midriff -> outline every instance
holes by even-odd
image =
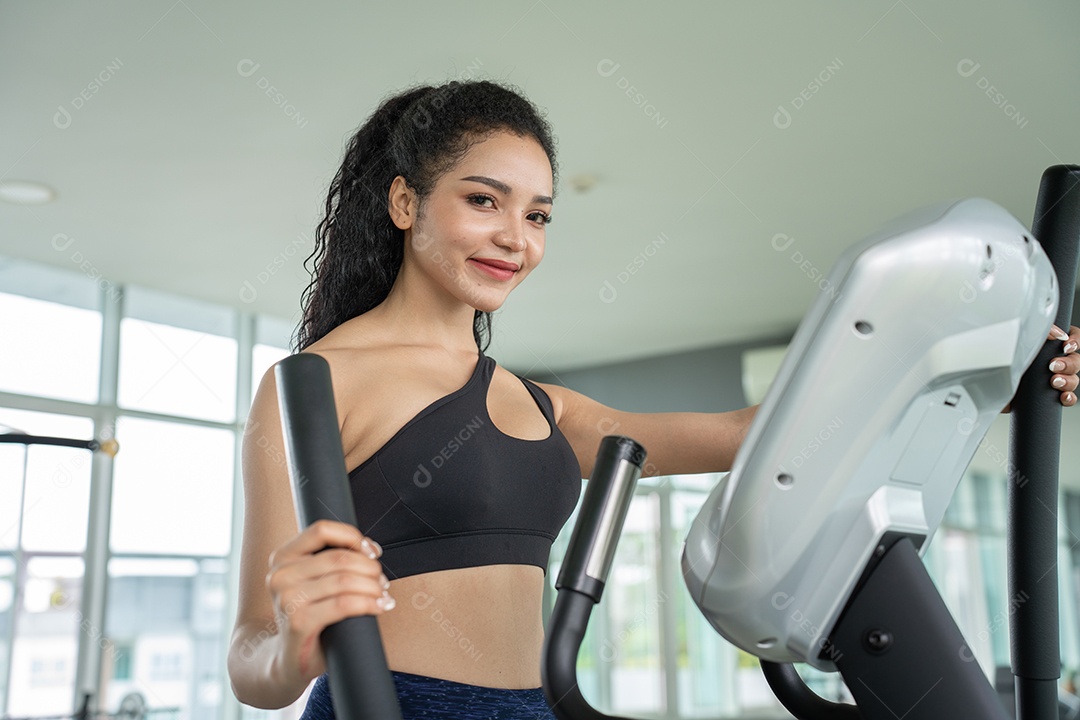
[[[540,687],[540,661],[543,640],[542,601],[544,574],[541,568],[530,565],[492,565],[424,573],[392,581],[390,593],[396,602],[395,608],[377,617],[389,669],[480,686],[516,689]]]

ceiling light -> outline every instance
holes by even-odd
[[[38,182],[15,180],[0,181],[0,199],[14,204],[41,204],[49,202],[55,199],[57,193],[50,187]]]
[[[574,176],[570,178],[570,183],[574,190],[579,193],[585,193],[594,187],[597,183],[598,179],[595,175],[582,173]]]

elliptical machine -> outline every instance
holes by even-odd
[[[689,530],[681,562],[689,593],[712,626],[733,644],[759,657],[768,682],[782,704],[800,720],[834,718],[875,720],[1009,717],[920,561],[966,468],[995,416],[1012,400],[1008,543],[1010,596],[1025,595],[1012,621],[1012,657],[1018,720],[1057,719],[1058,631],[1056,565],[1060,406],[1043,369],[1057,352],[1045,339],[1052,323],[1068,328],[1080,240],[1080,166],[1054,166],[1043,175],[1032,233],[996,204],[978,199],[936,206],[899,219],[841,255],[828,279],[839,295],[821,295],[801,324],[727,477],[710,494]],[[629,437],[604,438],[557,583],[558,594],[546,639],[542,669],[546,695],[557,716],[565,720],[610,719],[587,703],[576,685],[576,659],[593,605],[599,602],[646,450]],[[840,672],[856,704],[828,702],[812,693],[794,670],[793,661]],[[820,442],[821,432],[837,416],[844,421]]]

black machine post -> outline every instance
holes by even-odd
[[[1001,700],[974,657],[909,538],[904,537],[879,547],[880,561],[869,570],[846,607],[831,636],[828,652],[840,671],[865,720],[905,718],[912,720],[938,720],[942,718],[978,718],[982,720],[1008,720],[1008,715]]]
[[[600,601],[626,515],[646,456],[646,450],[631,438],[609,435],[602,440],[594,467],[556,584],[558,594],[544,642],[541,670],[544,692],[548,703],[560,720],[623,720],[599,712],[584,699],[577,684],[577,658],[593,607]]]
[[[1040,720],[1057,717],[1060,664],[1057,567],[1058,483],[1061,413],[1059,393],[1046,383],[1048,365],[1054,357],[1061,355],[1061,341],[1048,341],[1022,378],[1012,406],[1008,492],[1008,564],[1012,671],[1015,677],[1017,720]],[[1032,231],[1050,260],[1057,278],[1060,297],[1055,323],[1066,331],[1070,326],[1080,243],[1080,166],[1060,165],[1048,168],[1043,174],[1037,200]]]
[[[357,525],[356,513],[348,483],[329,367],[322,357],[309,353],[300,353],[282,360],[275,369],[290,478],[300,526],[305,527],[320,519],[330,519]],[[320,636],[326,660],[336,717],[352,720],[402,720],[394,682],[389,672],[375,616],[366,615],[347,618],[324,629]]]

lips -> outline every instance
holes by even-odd
[[[471,258],[467,261],[473,264],[479,271],[492,278],[499,281],[509,281],[514,277],[516,271],[519,266],[505,261],[482,258]]]
[[[516,272],[520,266],[514,263],[496,259],[478,258],[471,258],[476,262],[491,266],[500,269]]]

